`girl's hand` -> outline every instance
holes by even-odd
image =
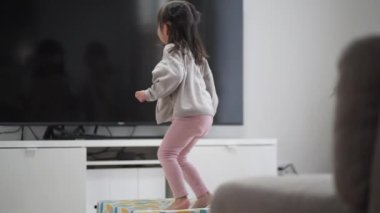
[[[142,90],[138,91],[136,91],[135,94],[136,100],[137,98],[139,102],[142,103],[146,101],[146,99],[145,92]]]

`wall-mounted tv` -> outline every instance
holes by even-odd
[[[3,0],[0,4],[0,82],[0,124],[16,125],[23,124],[33,125],[74,124],[142,125],[155,123],[155,103],[139,104],[134,97],[134,91],[149,87],[151,82],[151,72],[162,56],[162,48],[156,35],[157,11],[165,1],[161,0],[9,0]],[[210,56],[209,62],[214,75],[216,86],[220,101],[218,112],[214,120],[215,124],[230,125],[243,123],[243,37],[243,27],[242,0],[193,0],[192,2],[202,14],[200,29],[203,40]]]

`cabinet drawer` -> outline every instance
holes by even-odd
[[[84,148],[27,148],[25,149],[0,149],[0,205],[3,212],[21,213],[30,212],[47,212],[64,213],[68,212],[79,213],[85,212],[86,193],[85,190],[86,153]]]
[[[275,176],[276,174],[277,161],[276,154],[276,146],[251,146],[229,145],[224,146],[195,146],[191,152],[190,151],[189,159],[198,169],[202,178],[203,178],[210,190],[213,191],[222,183],[230,180],[253,176]]]

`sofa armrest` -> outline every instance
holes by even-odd
[[[378,130],[377,141],[375,146],[373,159],[371,172],[371,176],[369,190],[369,209],[368,213],[376,213],[380,212],[380,125],[378,125]],[[379,117],[379,121],[380,123],[380,119]]]

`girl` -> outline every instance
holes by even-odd
[[[158,124],[171,121],[172,122],[164,137],[158,151],[158,156],[166,177],[175,198],[175,200],[167,209],[180,209],[189,208],[190,204],[184,184],[186,180],[197,196],[197,200],[192,207],[201,208],[209,205],[212,196],[202,180],[197,170],[187,159],[187,155],[198,140],[206,134],[211,127],[218,103],[218,99],[215,88],[212,74],[206,59],[207,55],[198,32],[198,24],[200,20],[200,14],[191,3],[184,1],[170,1],[161,7],[158,14],[158,26],[157,33],[160,40],[165,45],[162,60],[157,64],[152,73],[152,86],[148,89],[136,92],[135,97],[141,102],[157,100],[156,113],[156,119]]]

